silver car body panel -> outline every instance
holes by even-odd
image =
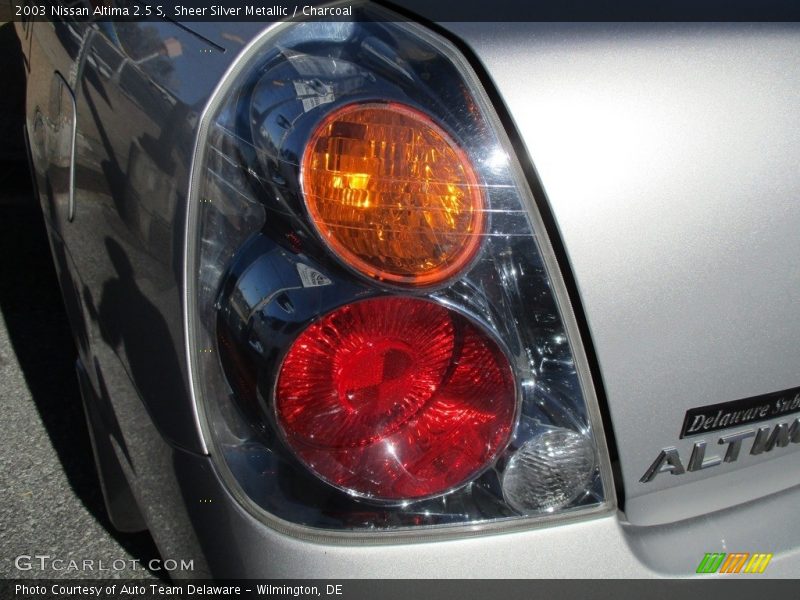
[[[660,474],[648,484],[639,481],[662,448],[677,447],[685,466],[695,441],[706,440],[709,456],[725,454],[717,438],[746,426],[694,438],[678,439],[686,410],[800,386],[800,167],[800,28],[787,24],[533,24],[467,23],[447,26],[467,43],[485,66],[509,110],[538,173],[564,243],[582,301],[605,388],[623,476],[626,518],[637,524],[662,523],[687,518],[757,498],[800,483],[795,444],[753,457],[746,441],[738,461],[683,475]],[[757,424],[771,426],[782,418]]]

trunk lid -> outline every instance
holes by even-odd
[[[507,106],[538,173],[558,225],[578,287],[601,372],[618,450],[628,519],[637,525],[669,522],[744,502],[800,483],[795,442],[752,455],[753,436],[744,439],[735,461],[723,460],[730,446],[719,437],[786,423],[777,434],[785,436],[798,414],[778,411],[779,402],[799,404],[800,306],[800,38],[797,27],[785,24],[603,24],[465,23],[446,25],[477,53]],[[649,481],[641,480],[663,450],[671,459],[678,455],[685,474],[658,473]],[[688,471],[692,452],[698,442],[705,442],[704,468]],[[776,396],[735,405],[688,411],[775,392]],[[725,413],[740,410],[739,425],[720,429]],[[767,404],[767,419],[752,423],[745,416]],[[685,419],[689,429],[698,422],[709,425],[681,438]]]

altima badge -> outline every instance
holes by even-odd
[[[662,449],[656,458],[639,481],[643,483],[651,482],[659,473],[670,473],[680,475],[688,471],[693,472],[717,466],[725,462],[730,463],[738,460],[744,441],[752,438],[749,455],[757,455],[771,451],[776,447],[785,447],[790,443],[800,443],[800,417],[791,422],[780,422],[772,427],[766,426],[756,429],[748,429],[724,435],[719,438],[717,444],[726,446],[724,455],[707,456],[707,442],[703,439],[694,444],[687,466],[682,461],[677,448],[671,447]]]

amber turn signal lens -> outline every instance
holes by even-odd
[[[422,112],[398,103],[347,104],[328,115],[314,131],[304,153],[301,168],[301,181],[306,204],[314,225],[331,249],[346,263],[370,277],[394,283],[420,286],[434,284],[446,280],[464,268],[477,253],[484,224],[483,196],[476,176],[466,155],[443,129]]]

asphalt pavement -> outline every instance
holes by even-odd
[[[142,566],[159,555],[148,533],[122,534],[115,531],[107,518],[95,468],[74,369],[76,354],[61,298],[39,207],[33,196],[25,162],[0,161],[0,425],[0,577],[57,577],[84,578],[88,577],[151,578],[156,576]],[[106,566],[129,564],[127,568],[99,571],[100,561]],[[47,555],[47,568],[39,570],[42,560],[24,556]],[[84,569],[84,560],[95,561],[90,570]],[[74,570],[70,561],[78,561]]]

